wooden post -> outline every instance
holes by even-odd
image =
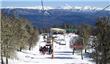
[[[81,51],[81,59],[83,60],[82,48]]]
[[[52,55],[52,59],[54,59],[54,43],[53,42],[54,38],[52,36],[52,50],[53,48]]]
[[[65,44],[68,45],[66,43],[65,34],[64,35]]]
[[[81,58],[83,61],[83,53],[82,55],[83,51],[83,46],[85,49],[84,38],[82,38],[82,42],[81,53]]]

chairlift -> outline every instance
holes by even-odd
[[[83,47],[83,41],[81,37],[73,37],[70,41],[70,48],[71,48],[74,49],[72,48],[78,49],[82,49]]]
[[[81,52],[81,58],[83,59],[82,51],[84,47],[83,44],[83,39],[82,38],[78,36],[79,37],[75,37],[75,40],[73,37],[70,42],[70,47],[73,51],[73,56],[75,51],[76,50],[80,50]],[[74,39],[74,40],[73,41],[73,39]]]

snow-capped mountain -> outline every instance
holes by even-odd
[[[42,6],[35,6],[33,7],[1,7],[1,9],[5,9],[3,8],[7,9],[5,8],[13,9],[17,8],[28,9],[37,9],[42,10]],[[44,8],[45,10],[54,9],[53,7],[49,6],[44,6]]]
[[[106,16],[110,16],[110,10],[103,10],[102,12],[102,8],[99,8],[87,6],[83,7],[75,6],[64,5],[66,6],[64,6],[57,8],[48,6],[44,6],[44,10],[41,9],[43,8],[39,6],[31,7],[8,7],[4,9],[4,7],[1,11],[7,14],[8,15],[13,15],[13,14],[17,16],[25,18],[32,22],[33,25],[39,28],[48,28],[56,25],[58,26],[62,26],[64,24],[73,24],[78,25],[82,23],[85,23],[93,25],[95,24],[97,18],[99,17]],[[96,14],[97,12],[101,12],[97,14]]]
[[[64,4],[66,5],[61,7],[63,9],[68,9],[75,10],[73,9],[82,10],[102,10],[103,8],[91,6],[72,6],[68,4]],[[108,9],[104,9],[106,10],[110,10],[110,8],[106,8]]]
[[[57,9],[61,9],[74,10],[81,10],[79,11],[84,10],[82,11],[87,10],[102,10],[103,8],[96,7],[90,6],[70,6],[72,5],[65,4],[64,6],[56,7],[48,6],[44,6],[44,8],[43,6],[44,10]],[[12,9],[17,8],[30,9],[37,9],[42,10],[42,6],[36,6],[32,7],[6,7],[4,8],[8,8]],[[108,8],[104,10],[109,10],[110,12],[110,9]],[[1,9],[3,8],[5,7],[1,7]]]

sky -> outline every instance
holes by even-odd
[[[44,6],[51,6],[58,7],[66,5],[77,6],[89,6],[98,7],[102,7],[102,8],[110,4],[110,0],[43,0],[44,4]],[[0,7],[29,7],[37,6],[41,6],[41,2],[40,1],[42,0],[0,0],[0,2],[1,6]],[[57,2],[57,6],[56,4]]]
[[[42,0],[45,1],[110,1],[108,0]],[[0,0],[3,1],[42,1],[40,0]]]

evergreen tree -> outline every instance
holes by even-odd
[[[109,47],[110,43],[110,38],[109,40],[110,36],[110,18],[108,17],[102,17],[104,18],[100,18],[96,24],[96,26],[97,32],[96,30],[97,41],[95,43],[95,48],[96,52],[95,52],[94,56],[96,60],[96,64],[109,64],[110,62],[110,45]]]

